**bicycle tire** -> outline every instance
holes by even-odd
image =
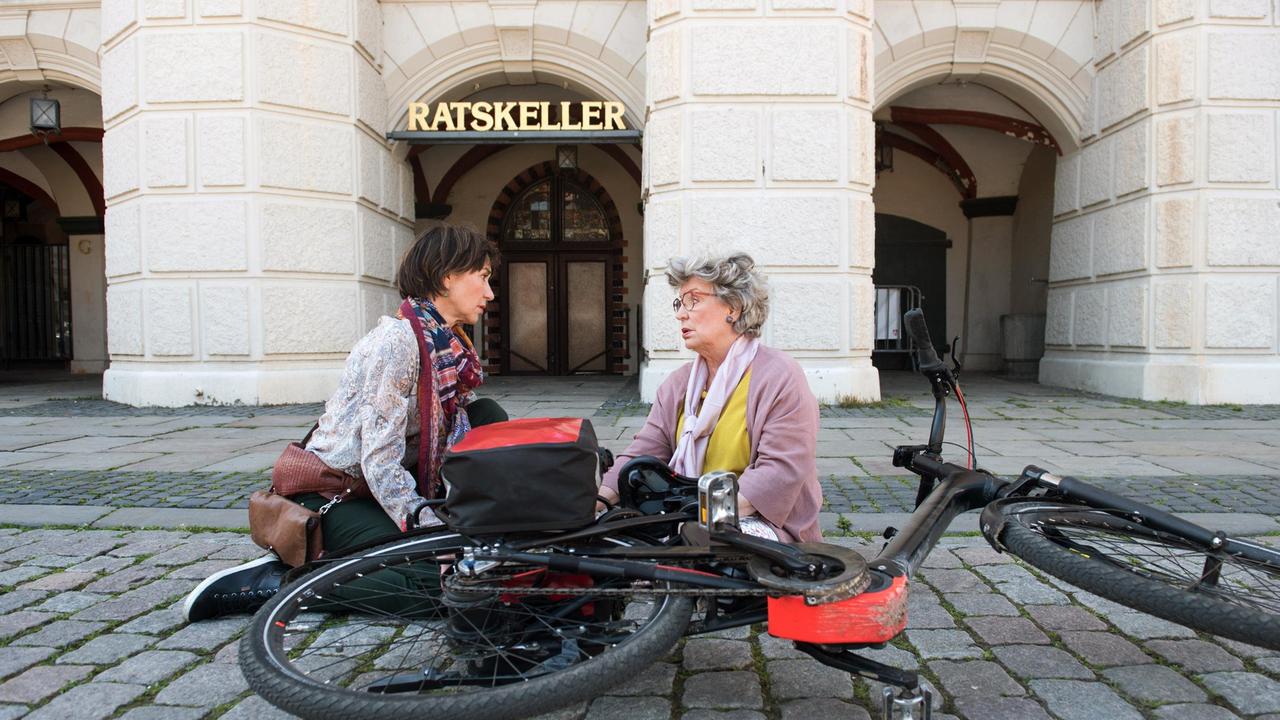
[[[369,673],[379,657],[391,657],[391,647],[373,650],[336,682],[321,672],[311,675],[301,666],[316,642],[334,630],[334,617],[322,622],[307,610],[303,599],[322,597],[337,586],[391,567],[426,566],[470,543],[458,534],[443,530],[435,534],[397,541],[327,564],[282,589],[256,615],[239,649],[240,663],[250,687],[275,706],[304,718],[367,718],[446,717],[452,720],[509,719],[535,715],[596,696],[607,688],[631,678],[672,649],[688,626],[694,602],[689,598],[659,594],[653,601],[654,611],[621,641],[564,668],[556,668],[530,679],[454,694],[380,693],[363,691],[342,682],[368,682],[367,676],[409,671],[431,672],[407,666],[416,651],[419,662],[431,650],[415,651],[415,644],[430,647],[422,638],[430,623],[447,621],[413,619],[423,631],[409,638],[410,618],[374,618],[365,627],[379,630],[394,621],[404,625],[392,628],[390,634],[408,641],[401,667]],[[515,664],[479,631],[475,648],[487,643],[495,649],[495,656],[515,670]],[[289,649],[285,643],[291,625],[311,635]],[[358,630],[336,639],[339,653],[351,642]],[[430,605],[429,592],[421,593],[424,608]],[[426,662],[428,669],[438,662],[439,653]],[[315,627],[299,623],[300,615]],[[362,676],[354,675],[360,667],[367,668]],[[340,634],[347,626],[337,625]]]
[[[999,540],[1011,552],[1036,568],[1109,600],[1200,631],[1271,649],[1280,648],[1280,552],[1254,545],[1254,558],[1206,549],[1179,536],[1151,529],[1116,512],[1064,503],[1029,501],[1000,506],[1005,523]],[[1211,585],[1204,582],[1206,568],[1217,566],[1218,574]]]

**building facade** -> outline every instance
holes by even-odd
[[[1271,0],[445,0],[107,0],[9,3],[0,11],[0,184],[4,193],[0,359],[70,363],[74,371],[103,371],[107,398],[137,405],[310,402],[327,397],[354,342],[399,302],[392,283],[397,260],[418,232],[438,221],[471,223],[499,243],[506,259],[496,282],[497,300],[473,332],[492,373],[638,373],[644,396],[689,356],[681,348],[662,269],[671,255],[738,249],[751,253],[771,277],[772,303],[764,340],[798,358],[821,399],[879,398],[879,371],[905,363],[893,311],[919,301],[937,341],[976,369],[1037,369],[1042,382],[1125,396],[1201,403],[1280,402],[1280,151],[1280,12]],[[31,97],[60,100],[61,131],[36,137],[27,126]],[[509,112],[508,125],[473,123],[478,109]],[[561,135],[511,134],[523,123],[557,128]]]

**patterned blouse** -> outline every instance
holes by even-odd
[[[403,530],[408,512],[424,499],[418,493],[416,480],[409,470],[416,465],[419,422],[417,391],[419,368],[419,349],[410,321],[383,316],[376,327],[356,344],[349,355],[338,387],[325,406],[325,411],[307,447],[329,466],[366,480],[373,495],[389,517]],[[433,512],[419,514],[425,526],[437,521]],[[473,393],[459,400],[459,408],[468,404],[475,398]]]

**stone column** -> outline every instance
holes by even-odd
[[[412,193],[410,172],[384,141],[386,101],[379,70],[381,18],[377,0],[342,0],[319,3],[226,0],[104,1],[102,9],[104,150],[110,368],[104,378],[104,396],[128,404],[175,406],[193,403],[280,403],[323,400],[336,383],[346,351],[396,300],[390,284],[399,252],[411,239]]]
[[[1280,106],[1280,34],[1273,4],[1264,0],[1163,0],[1127,3],[1105,0],[1098,6],[1095,89],[1096,133],[1058,165],[1046,338],[1049,349],[1041,366],[1041,381],[1133,397],[1203,403],[1280,403],[1280,360],[1277,356],[1277,281],[1280,276],[1280,195],[1277,184],[1277,110]]]
[[[871,0],[656,0],[650,3],[650,35],[647,48],[648,118],[645,129],[645,351],[648,358],[641,375],[641,395],[651,399],[664,377],[692,356],[683,347],[669,306],[674,295],[661,272],[670,256],[741,250],[750,253],[772,281],[771,310],[763,340],[799,359],[817,396],[827,402],[844,395],[873,400],[879,397],[878,375],[870,362],[873,322],[874,211],[872,205],[874,134],[871,116]]]

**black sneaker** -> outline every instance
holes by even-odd
[[[203,581],[188,595],[183,604],[183,615],[189,623],[228,614],[251,613],[261,606],[279,590],[283,576],[289,568],[274,556],[268,555],[244,564],[217,572]]]

